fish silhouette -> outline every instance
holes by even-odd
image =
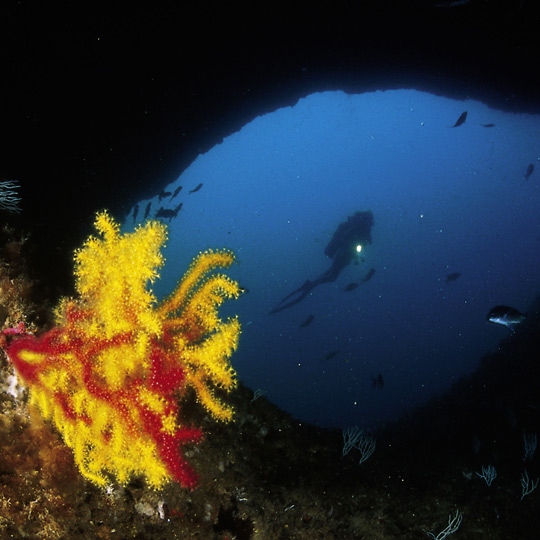
[[[308,326],[313,322],[314,318],[314,316],[313,315],[310,315],[300,324],[300,328],[304,328]]]
[[[150,211],[152,203],[150,202],[149,202],[146,207],[143,220],[146,220],[148,218]]]
[[[182,190],[182,186],[180,186],[176,188],[171,197],[170,200],[174,199],[180,192]]]
[[[461,275],[461,273],[459,272],[455,272],[447,275],[446,278],[445,282],[447,283],[450,282],[457,280]]]
[[[367,282],[368,281],[372,278],[375,273],[375,269],[373,268],[371,268],[366,275],[362,280],[363,282]]]
[[[172,219],[177,217],[178,213],[182,207],[184,203],[180,203],[175,209],[167,209],[163,207],[159,208],[155,216],[156,218],[160,218],[169,219],[170,222]]]
[[[354,281],[346,286],[344,290],[345,292],[349,292],[354,290],[360,285]]]
[[[159,202],[161,202],[163,198],[171,196],[171,192],[162,190],[159,194],[158,196],[159,200]]]
[[[339,354],[340,350],[334,350],[324,355],[322,359],[323,361],[327,361],[335,357]]]
[[[527,168],[526,172],[523,178],[526,180],[533,174],[534,170],[534,166],[533,164],[529,164]]]
[[[193,189],[188,192],[189,194],[194,193],[198,191],[202,188],[203,184],[204,183],[201,183]]]
[[[449,126],[453,128],[458,127],[464,124],[467,118],[467,111],[464,111],[457,120],[455,124],[453,126]]]

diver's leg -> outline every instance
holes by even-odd
[[[306,282],[300,287],[282,299],[274,309],[270,311],[270,314],[276,313],[283,310],[288,308],[298,303],[309,294],[314,287],[319,283],[315,282],[311,282],[310,280],[306,280]],[[294,298],[293,299],[287,302],[290,298]]]

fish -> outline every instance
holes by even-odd
[[[346,286],[344,290],[345,292],[349,292],[355,290],[358,286],[359,288],[359,283],[353,282],[352,282]],[[371,268],[367,273],[365,277],[362,280],[362,282],[366,282],[370,280],[373,276],[375,272],[375,268]]]
[[[314,318],[314,316],[313,315],[310,315],[300,324],[300,328],[304,328],[308,326],[313,322]]]
[[[189,194],[194,193],[198,191],[202,188],[203,184],[204,183],[201,183],[193,189],[188,192]]]
[[[495,127],[495,124],[493,123],[489,123],[487,124],[481,124],[482,127],[489,128]]]
[[[505,326],[511,330],[514,331],[517,326],[526,320],[527,315],[520,312],[516,309],[512,307],[501,305],[499,305],[492,308],[488,314],[487,321]]]
[[[160,207],[155,216],[157,218],[163,218],[171,220],[177,217],[178,213],[182,207],[184,203],[180,203],[175,209],[167,209],[163,207]]]
[[[466,120],[467,116],[467,111],[464,111],[457,120],[455,124],[453,126],[449,126],[453,128],[458,127],[464,124]]]
[[[359,285],[359,284],[355,282],[352,282],[346,286],[344,290],[345,292],[349,292],[355,290]]]
[[[340,350],[334,350],[324,355],[323,360],[324,361],[330,360],[339,354]]]
[[[373,268],[371,268],[366,275],[362,280],[364,282],[366,282],[370,280],[373,276],[375,272],[375,269]]]
[[[167,209],[163,207],[160,207],[156,213],[155,218],[166,218],[171,219],[175,217],[175,211],[171,209]]]
[[[179,185],[181,186],[177,187],[170,198],[170,200],[174,199],[180,192],[181,191],[183,186]]]
[[[146,207],[143,220],[144,219],[145,221],[148,217],[150,212],[151,206],[151,204],[153,203],[149,202]]]
[[[133,215],[133,223],[135,223],[137,215],[138,215],[139,207],[139,206],[137,203],[134,208]]]
[[[459,272],[454,272],[447,275],[446,278],[445,282],[448,283],[457,280],[461,275],[461,273]]]
[[[171,195],[171,192],[162,190],[159,194],[158,196],[159,200],[159,202],[161,202],[163,198],[168,197]]]
[[[534,166],[533,164],[529,164],[526,170],[526,172],[523,178],[526,180],[533,174],[534,170]]]

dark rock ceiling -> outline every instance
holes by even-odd
[[[538,74],[540,3],[528,1],[495,2],[476,0],[452,7],[452,2],[374,0],[369,2],[310,3],[309,8],[281,9],[274,3],[258,3],[245,10],[225,3],[197,3],[197,7],[185,7],[186,2],[159,2],[152,8],[141,8],[138,2],[116,2],[101,10],[96,3],[43,3],[9,2],[2,7],[0,108],[3,137],[0,178],[20,180],[24,212],[14,220],[33,234],[35,241],[46,254],[41,260],[56,275],[71,271],[71,252],[90,230],[93,212],[105,207],[121,218],[135,199],[175,179],[194,158],[257,115],[294,102],[313,91],[338,88],[349,92],[398,87],[413,87],[462,98],[479,98],[497,108],[538,112],[540,108],[540,78]]]

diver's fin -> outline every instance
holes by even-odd
[[[300,301],[317,285],[309,280],[305,280],[307,281],[300,287],[282,299],[273,310],[270,311],[269,314],[273,314],[293,306]],[[290,298],[294,298],[293,299],[287,302]]]

